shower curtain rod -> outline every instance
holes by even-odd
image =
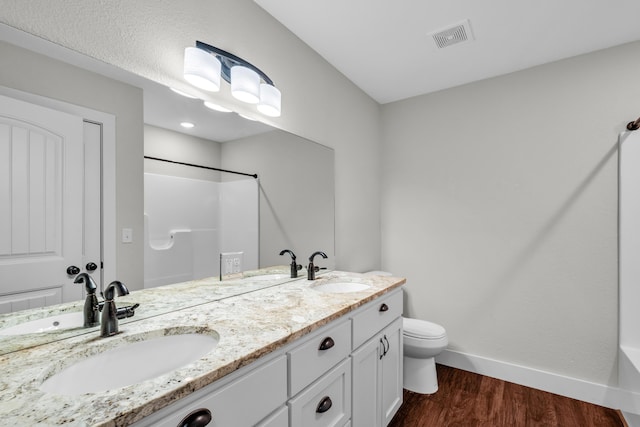
[[[640,129],[640,118],[637,119],[637,120],[633,122],[629,122],[627,125],[627,129],[631,131],[637,130]]]
[[[154,157],[148,156],[144,156],[145,159],[147,159],[165,162],[182,165],[194,167],[211,170],[229,173],[252,177],[256,179],[258,178],[258,175],[228,170],[218,168],[187,163],[170,160]]]

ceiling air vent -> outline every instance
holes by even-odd
[[[430,33],[439,49],[440,48],[444,48],[456,44],[468,42],[474,40],[473,34],[472,34],[469,20],[468,19],[449,28]]]

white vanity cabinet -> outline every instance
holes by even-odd
[[[287,361],[284,354],[265,362],[259,361],[233,373],[228,377],[216,382],[157,412],[135,424],[135,426],[172,427],[180,426],[191,427],[183,420],[191,414],[210,412],[212,420],[207,424],[201,424],[193,423],[194,426],[220,427],[261,425],[265,427],[288,427],[287,417],[277,417],[278,413],[284,409],[287,398]]]
[[[390,422],[402,403],[403,383],[403,365],[402,322],[402,292],[398,290],[376,301],[364,310],[355,314],[353,319],[354,350],[352,354],[352,427],[370,427],[385,426]]]
[[[138,422],[135,426],[160,426],[164,427],[183,426],[180,422],[193,411],[204,408],[211,412],[212,418],[207,427],[365,427],[386,426],[402,403],[402,292],[399,288],[337,319],[282,348]]]

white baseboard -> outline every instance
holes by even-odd
[[[444,350],[436,359],[437,363],[537,389],[621,411],[629,415],[640,414],[640,394],[618,388],[590,382],[544,371],[487,358],[450,350]]]

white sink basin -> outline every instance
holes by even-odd
[[[0,335],[8,336],[9,335],[20,335],[47,332],[62,329],[81,327],[84,325],[83,312],[73,312],[51,316],[46,318],[29,321],[13,326],[1,329],[0,330]]]
[[[371,287],[370,285],[354,282],[328,282],[330,283],[325,283],[314,286],[311,288],[317,291],[329,293],[346,293],[357,292],[365,290]]]
[[[210,335],[191,333],[187,334],[168,335],[130,343],[126,342],[119,346],[80,360],[45,380],[39,388],[43,391],[63,395],[78,395],[88,393],[96,393],[128,386],[152,379],[187,365],[199,359],[211,351],[217,346],[220,337],[216,334]]]

